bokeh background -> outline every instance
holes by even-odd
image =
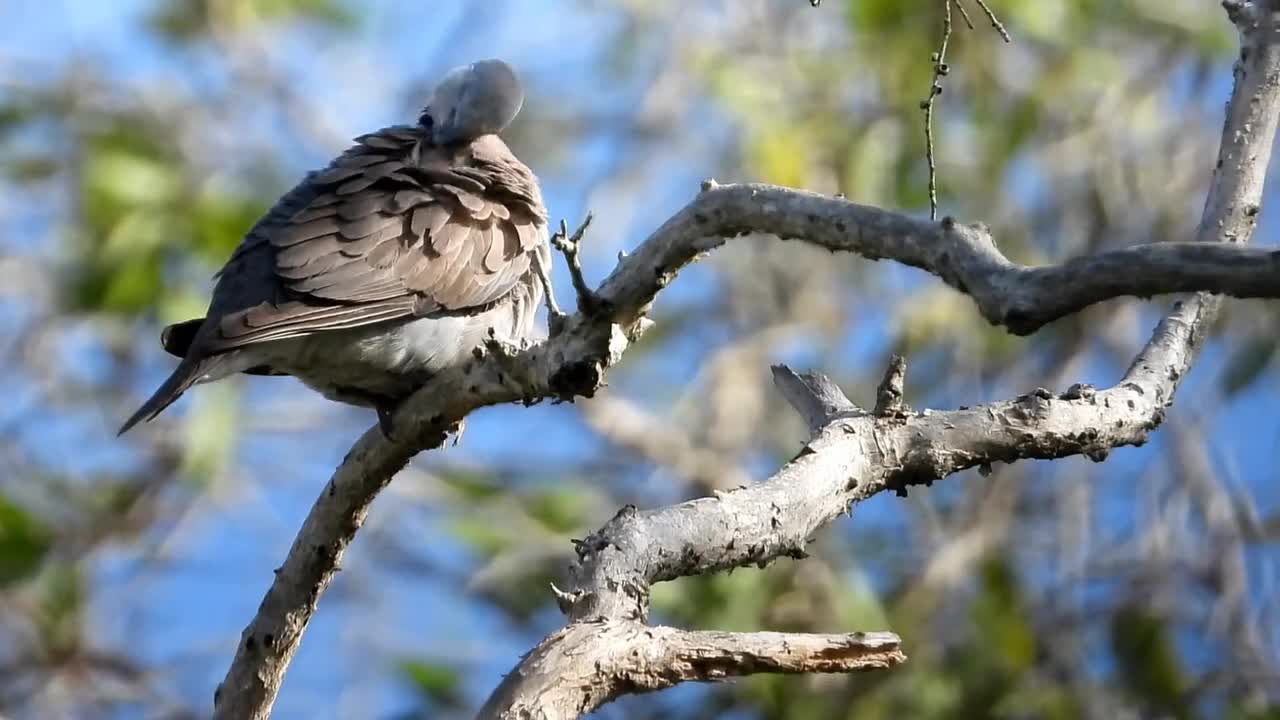
[[[699,0],[4,0],[0,23],[0,717],[17,718],[204,718],[238,640],[310,503],[372,413],[325,402],[289,379],[249,378],[197,389],[154,423],[117,440],[117,425],[173,367],[156,340],[161,325],[202,314],[214,271],[273,198],[362,132],[414,118],[432,83],[449,66],[497,55],[520,68],[530,96],[508,142],[540,176],[552,216],[575,222],[592,210],[585,269],[595,279],[696,192],[699,180],[780,182],[916,213],[928,212],[921,110],[941,25],[941,2],[883,0]],[[689,627],[831,631],[895,629],[912,660],[897,671],[857,677],[766,677],[628,699],[599,712],[602,718],[864,719],[891,718],[1280,718],[1280,489],[1276,303],[1232,302],[1168,420],[1144,448],[1117,451],[1102,465],[1078,459],[969,472],[903,498],[878,496],[822,534],[809,560],[660,585],[654,593],[654,619]],[[472,416],[461,445],[419,457],[380,498],[306,636],[275,707],[278,718],[466,718],[525,650],[561,621],[546,585],[567,565],[571,544],[628,502],[650,507],[761,479],[797,450],[805,433],[768,381],[772,361],[825,370],[866,403],[890,352],[907,354],[910,403],[944,409],[1077,382],[1114,383],[1152,327],[1164,304],[1112,301],[1022,339],[986,326],[965,298],[917,271],[762,238],[744,238],[688,271],[658,300],[655,326],[592,402],[488,409]],[[957,21],[938,124],[941,211],[991,223],[1005,253],[1026,263],[1052,261],[1137,242],[1191,239],[1215,151],[1236,39],[1219,6],[1208,0],[993,0],[1016,41],[1005,46],[975,11],[974,31]],[[1265,206],[1258,242],[1274,244],[1275,213]],[[572,301],[562,264],[555,275],[562,301]]]

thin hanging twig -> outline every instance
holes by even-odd
[[[942,79],[950,71],[946,61],[946,54],[952,32],[952,0],[944,0],[943,34],[938,49],[931,55],[934,70],[929,91],[928,97],[919,103],[925,114],[926,154],[929,174],[928,187],[931,220],[937,220],[937,176],[934,143],[933,120],[935,99],[943,92]]]
[[[970,30],[975,29],[972,20],[960,0],[943,0],[943,32],[938,48],[931,56],[934,71],[932,77],[928,97],[919,104],[925,115],[926,154],[929,174],[928,189],[930,208],[930,218],[936,221],[938,204],[937,195],[937,172],[933,129],[934,107],[936,99],[943,91],[942,78],[948,74],[950,68],[946,62],[946,55],[953,28],[952,13],[953,7],[959,12],[965,24]],[[994,28],[1006,43],[1012,41],[1006,29],[984,0],[974,0],[984,12]]]
[[[990,8],[984,0],[974,0],[986,15],[992,26],[1007,44],[1011,42],[1011,38],[1006,29],[996,15]]]

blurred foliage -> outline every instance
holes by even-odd
[[[195,182],[174,149],[174,135],[136,118],[112,118],[120,124],[82,137],[80,201],[83,209],[83,236],[70,284],[70,310],[113,312],[135,314],[156,308],[165,296],[177,290],[166,285],[166,268],[178,262],[199,261],[207,267],[226,259],[245,231],[266,209],[266,203],[191,185]]]
[[[337,0],[175,0],[159,4],[147,22],[158,34],[169,39],[186,42],[200,42],[221,23],[231,32],[242,32],[266,23],[282,23],[295,20],[336,29],[351,29],[359,19],[356,11]]]
[[[1185,704],[1186,681],[1179,666],[1180,662],[1166,623],[1147,609],[1140,607],[1121,608],[1111,617],[1111,642],[1123,686],[1141,702],[1147,714],[1164,717],[1181,718],[1191,717],[1191,709]]]
[[[0,452],[0,714],[27,717],[203,717],[211,668],[220,669],[238,628],[224,628],[194,665],[156,663],[141,638],[115,626],[129,611],[106,599],[140,565],[164,579],[182,575],[181,552],[211,516],[250,533],[254,502],[272,507],[271,525],[291,535],[273,491],[299,473],[315,493],[315,458],[346,446],[365,417],[264,381],[253,398],[223,386],[199,389],[189,407],[114,445],[109,430],[169,366],[154,342],[159,324],[201,314],[211,274],[287,183],[338,150],[352,124],[414,108],[439,70],[422,53],[524,52],[532,92],[513,144],[542,175],[548,198],[584,197],[602,219],[587,248],[606,262],[659,224],[675,178],[712,177],[782,183],[912,212],[927,209],[922,113],[942,21],[940,2],[758,0],[545,2],[555,44],[536,44],[549,28],[518,27],[502,38],[481,31],[518,22],[518,3],[353,3],[340,0],[153,0],[127,22],[141,68],[61,47],[38,73],[7,64],[0,96],[0,185],[5,193],[0,322],[13,331],[0,378],[14,398]],[[860,509],[818,539],[810,559],[657,585],[652,596],[654,619],[687,627],[824,631],[892,629],[903,635],[911,662],[894,672],[854,677],[764,677],[625,700],[601,717],[806,719],[1135,717],[1269,719],[1280,717],[1275,634],[1253,632],[1264,590],[1232,587],[1228,559],[1265,550],[1248,498],[1211,476],[1238,511],[1213,514],[1202,490],[1176,484],[1157,438],[1141,465],[1023,464]],[[1005,253],[1026,263],[1047,262],[1133,242],[1186,239],[1195,227],[1235,41],[1218,5],[1197,0],[991,0],[1015,40],[1006,46],[975,10],[973,30],[957,19],[937,125],[941,212],[991,224]],[[1148,325],[1133,305],[1111,304],[1056,323],[1030,341],[989,326],[958,295],[907,270],[748,237],[692,268],[658,302],[656,326],[611,377],[609,395],[744,477],[760,477],[794,454],[802,429],[764,382],[769,362],[800,358],[867,394],[891,350],[910,356],[909,399],[916,407],[967,405],[1036,387],[1115,377]],[[495,456],[453,463],[468,446],[417,462],[374,509],[358,546],[320,612],[339,614],[362,640],[396,616],[368,609],[428,576],[468,606],[464,643],[450,614],[406,600],[431,629],[422,637],[393,627],[354,652],[379,678],[353,673],[341,683],[290,676],[279,709],[312,697],[302,716],[335,712],[333,699],[373,681],[400,691],[405,717],[466,715],[516,659],[505,648],[479,662],[464,651],[503,639],[525,649],[559,621],[548,588],[571,559],[572,546],[626,502],[648,506],[711,493],[722,479],[647,457],[636,439],[561,405],[573,453],[541,455],[556,443],[505,429],[484,440]],[[1272,304],[1230,314],[1217,333],[1217,381],[1179,396],[1211,425],[1217,408],[1274,384],[1276,329]],[[219,605],[252,607],[263,580],[233,563],[216,571]],[[322,635],[304,642],[302,656],[333,658],[341,649]],[[402,94],[400,110],[364,107],[374,91]],[[435,50],[419,37],[458,18]],[[288,537],[252,551],[275,558]]]
[[[1231,358],[1221,375],[1221,384],[1223,393],[1230,396],[1250,386],[1270,366],[1277,347],[1277,339],[1273,336],[1257,336],[1249,339],[1233,351]]]
[[[0,588],[22,581],[38,569],[53,540],[53,532],[39,520],[4,496],[0,494]]]
[[[400,663],[398,670],[417,692],[421,693],[428,702],[437,707],[456,708],[463,704],[460,671],[446,662],[431,662],[420,660],[405,660]]]

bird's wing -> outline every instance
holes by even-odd
[[[285,197],[252,229],[223,270],[211,304],[205,352],[219,352],[249,344],[353,327],[411,316],[478,309],[503,298],[530,270],[531,254],[545,246],[545,215],[534,177],[495,136],[458,149],[437,148],[425,142],[416,127],[391,127],[364,137],[326,169],[311,175]]]

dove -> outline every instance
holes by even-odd
[[[438,372],[462,364],[490,336],[515,344],[530,339],[543,293],[540,270],[550,264],[546,213],[537,179],[498,136],[519,113],[525,96],[514,70],[501,60],[484,60],[450,70],[432,92],[417,124],[392,126],[355,138],[354,144],[323,169],[308,174],[251,227],[218,274],[206,316],[166,327],[160,339],[164,349],[182,359],[171,375],[120,429],[121,435],[140,422],[153,419],[192,386],[240,373],[292,376],[329,399],[376,410],[384,432],[390,435],[390,417],[400,402]]]

